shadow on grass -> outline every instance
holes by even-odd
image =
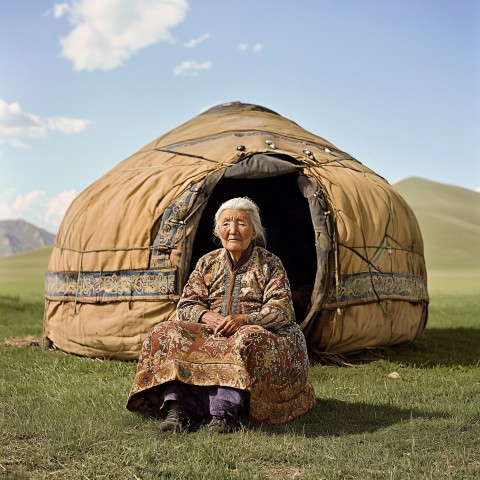
[[[312,359],[312,364],[323,363],[349,366],[365,364],[380,360],[386,360],[417,368],[433,368],[439,366],[474,366],[480,364],[480,329],[470,328],[456,328],[452,329],[430,328],[425,331],[417,342],[408,343],[389,347],[380,347],[369,349],[357,354],[344,356],[340,355],[331,355],[324,357],[316,357]]]
[[[480,329],[467,328],[443,329],[433,328],[425,331],[418,342],[401,345],[395,347],[380,349],[376,352],[388,360],[397,361],[409,366],[414,366],[418,368],[429,368],[437,366],[472,366],[480,364]]]
[[[370,404],[363,402],[351,402],[329,398],[317,398],[314,408],[302,416],[285,424],[275,425],[267,425],[252,422],[246,418],[241,419],[243,424],[248,430],[255,432],[261,432],[272,435],[291,434],[299,435],[311,438],[351,435],[360,435],[374,432],[387,427],[416,419],[436,419],[449,418],[449,414],[434,412],[422,411],[414,409],[404,409],[392,406],[379,404]],[[142,417],[157,421],[163,419],[166,415],[152,411],[148,413],[135,412]],[[194,429],[194,431],[203,429],[200,422]]]
[[[352,435],[357,435],[374,432],[380,429],[417,418],[433,419],[438,418],[448,418],[448,414],[443,414],[407,409],[403,409],[386,405],[371,404],[359,402],[349,402],[333,399],[318,398],[315,407],[308,413],[289,423],[275,426],[267,426],[250,423],[246,424],[250,429],[272,434],[292,433],[309,437]]]

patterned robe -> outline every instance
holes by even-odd
[[[252,420],[271,424],[287,422],[311,409],[315,403],[315,394],[308,377],[308,358],[303,333],[295,322],[289,283],[281,261],[275,255],[260,247],[254,247],[234,266],[226,249],[218,249],[202,257],[197,264],[185,287],[177,308],[177,320],[158,323],[144,341],[136,374],[127,405],[129,410],[143,410],[148,408],[150,395],[155,387],[174,380],[196,385],[217,385],[244,390],[249,393],[249,416]],[[211,327],[200,322],[201,315],[208,309],[225,315],[236,313],[246,314],[249,322],[230,337],[215,336]]]

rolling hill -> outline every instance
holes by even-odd
[[[425,246],[425,254],[428,270],[442,270],[457,269],[480,270],[480,193],[460,187],[443,184],[416,177],[411,177],[394,184],[394,188],[399,192],[412,208],[420,224]]]

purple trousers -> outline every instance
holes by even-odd
[[[179,401],[190,414],[194,414],[203,418],[208,418],[213,416],[220,417],[230,417],[237,421],[239,420],[245,405],[247,396],[245,391],[228,387],[216,386],[200,386],[187,384],[177,381],[173,381],[165,384],[159,391],[161,405],[162,410],[168,401]]]

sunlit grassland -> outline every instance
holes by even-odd
[[[391,348],[385,348],[347,358],[351,366],[329,363],[312,365],[310,374],[317,396],[317,405],[311,412],[289,424],[272,427],[247,424],[243,430],[232,435],[220,436],[202,430],[188,434],[169,435],[158,432],[156,419],[127,412],[125,404],[136,366],[134,362],[104,361],[78,357],[57,351],[45,351],[38,347],[6,347],[2,339],[25,335],[41,335],[43,311],[42,293],[33,277],[16,285],[5,287],[0,273],[0,437],[0,477],[22,479],[205,479],[427,479],[474,478],[480,476],[478,445],[480,434],[480,326],[479,287],[472,281],[477,273],[438,274],[432,271],[429,276],[431,303],[428,327],[418,343]],[[388,377],[391,372],[398,372],[398,379]]]
[[[40,299],[43,297],[44,277],[48,267],[48,262],[52,251],[52,247],[48,247],[6,257],[0,259],[0,294],[5,295],[13,295],[28,299],[36,298]]]

